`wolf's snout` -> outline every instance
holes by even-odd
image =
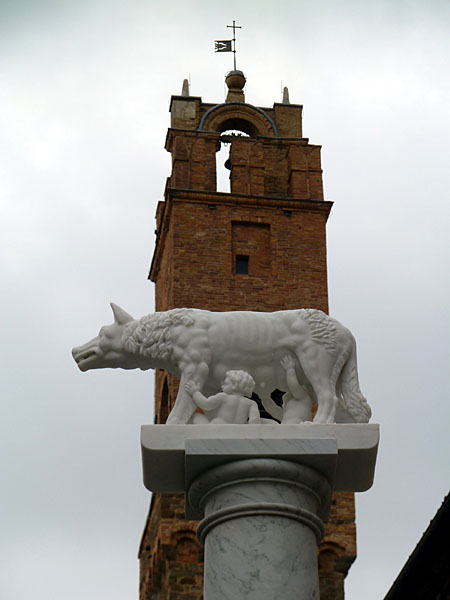
[[[90,348],[85,348],[84,346],[73,348],[72,355],[80,370],[84,371],[88,369],[88,359],[96,358],[96,353],[94,349]]]

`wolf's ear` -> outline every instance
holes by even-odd
[[[110,303],[113,312],[114,318],[116,324],[123,325],[129,322],[134,320],[134,318],[119,306],[113,303]]]

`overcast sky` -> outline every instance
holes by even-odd
[[[213,54],[214,39],[228,39],[232,19],[244,28],[238,32],[238,65],[247,75],[246,101],[264,107],[280,101],[282,84],[289,87],[291,102],[304,104],[304,134],[315,144],[322,144],[325,196],[335,202],[328,224],[330,313],[352,329],[358,342],[360,381],[382,433],[374,488],[357,497],[358,557],[346,580],[347,600],[381,600],[447,494],[449,477],[449,273],[450,3],[445,0],[326,1],[173,1],[164,5],[148,0],[0,0],[0,129],[0,258],[3,325],[1,451],[1,599],[124,600],[138,597],[138,547],[151,496],[142,486],[139,425],[153,422],[153,373],[117,371],[79,372],[70,355],[71,348],[93,337],[101,325],[112,321],[108,302],[115,301],[137,317],[153,310],[154,287],[146,278],[153,250],[155,205],[162,196],[171,161],[164,148],[170,94],[180,94],[183,78],[190,77],[192,94],[218,104],[225,99],[224,73],[232,67],[231,54]]]

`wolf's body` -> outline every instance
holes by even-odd
[[[237,311],[233,312],[213,312],[197,309],[178,309],[149,315],[136,320],[113,304],[115,324],[101,328],[98,336],[83,346],[74,349],[73,354],[81,370],[107,367],[136,368],[159,368],[167,370],[181,379],[178,395],[167,422],[173,424],[188,422],[196,408],[184,384],[193,379],[197,381],[203,393],[207,396],[217,392],[228,370],[243,370],[249,372],[256,382],[255,390],[267,411],[280,420],[282,411],[269,396],[274,389],[286,391],[286,374],[280,362],[283,356],[291,353],[295,358],[295,367],[298,380],[306,388],[318,407],[314,423],[335,423],[336,411],[343,416],[339,420],[354,422],[367,422],[372,412],[360,390],[358,382],[355,341],[349,330],[323,312],[311,309],[287,310],[270,313]]]

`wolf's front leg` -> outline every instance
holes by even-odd
[[[191,395],[185,389],[185,384],[190,380],[194,380],[198,385],[201,392],[208,376],[209,368],[206,362],[190,362],[180,365],[181,375],[179,388],[176,400],[174,406],[167,419],[166,424],[186,424],[194,413],[197,407],[194,402]]]

